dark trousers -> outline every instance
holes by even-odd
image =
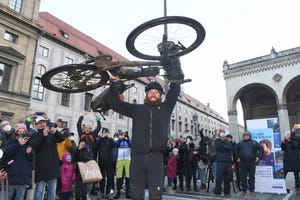
[[[240,175],[241,181],[242,191],[245,192],[247,191],[248,185],[249,183],[249,188],[250,192],[254,192],[255,188],[255,171],[256,165],[255,160],[251,160],[249,161],[241,161],[240,164]],[[247,182],[247,178],[249,177],[249,179]]]
[[[144,191],[147,185],[149,192],[149,200],[161,200],[162,198],[164,183],[164,172],[163,153],[150,153],[152,154],[133,155],[131,156],[130,173],[130,178],[131,200],[139,200],[144,199]]]
[[[187,164],[186,169],[186,188],[189,189],[190,189],[191,185],[191,181],[193,181],[193,186],[196,187],[197,185],[197,176],[196,178],[197,171],[196,166],[191,163],[189,164]]]
[[[225,195],[230,194],[230,180],[232,180],[232,169],[231,162],[217,162],[216,182],[214,192],[216,194],[221,194],[222,184],[223,180],[224,182],[224,193]]]
[[[78,173],[76,175],[76,200],[85,200],[87,199],[87,195],[86,184],[82,182],[82,179],[80,174],[78,170]]]
[[[106,163],[105,163],[101,161],[97,163],[99,163],[100,170],[103,178],[100,182],[100,191],[103,195],[104,193],[109,194],[110,192],[111,187],[112,189],[113,182],[112,184],[113,178],[112,163],[110,161]]]
[[[68,191],[70,192],[62,192],[61,195],[61,200],[70,200],[70,199],[72,195],[72,191]]]

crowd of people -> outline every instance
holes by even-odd
[[[64,127],[62,119],[57,119],[54,124],[48,117],[46,113],[35,113],[29,117],[21,117],[20,123],[14,126],[8,121],[2,119],[0,124],[1,140],[0,146],[2,151],[0,177],[1,181],[7,180],[7,190],[0,195],[7,195],[7,199],[26,199],[27,190],[34,189],[32,199],[39,200],[45,198],[53,200],[58,198],[63,200],[76,199],[88,199],[89,194],[97,195],[101,199],[109,198],[120,199],[124,184],[125,197],[130,200],[132,194],[130,180],[131,149],[132,143],[128,131],[118,130],[112,134],[108,128],[102,127],[100,118],[95,114],[97,125],[94,129],[91,125],[81,123],[88,112],[83,112],[77,122],[77,133],[71,132],[68,128]],[[238,178],[241,184],[241,197],[245,197],[249,189],[251,197],[255,197],[255,168],[266,153],[265,143],[252,140],[250,132],[244,132],[240,141],[236,144],[231,134],[226,133],[224,129],[219,129],[216,137],[210,138],[204,135],[203,130],[199,130],[197,136],[181,136],[177,138],[169,137],[163,156],[165,186],[164,191],[170,194],[177,192],[196,192],[206,189],[207,177],[207,167],[212,167],[213,174],[212,176],[215,181],[215,186],[213,193],[218,196],[223,192],[225,197],[230,197],[230,183],[232,179],[232,164],[238,167]],[[298,154],[299,148],[293,139],[291,133],[286,133],[280,146],[285,153],[284,160],[285,169],[284,176],[290,171],[294,173],[296,190],[300,188],[299,171],[295,171],[295,166],[292,166],[291,156]],[[76,163],[82,161],[84,162],[97,159],[103,178],[99,183],[83,183],[79,170]],[[75,133],[79,136],[78,145],[75,141]]]

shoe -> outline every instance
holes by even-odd
[[[256,195],[255,192],[250,192],[250,196],[253,197],[257,196]]]
[[[114,199],[119,199],[120,197],[120,191],[118,191],[114,197]]]
[[[171,188],[173,187],[168,187],[167,193],[171,195],[175,194],[175,191]]]
[[[206,189],[206,184],[201,184],[200,189]]]
[[[127,199],[131,199],[131,195],[130,192],[126,191],[125,195]]]
[[[246,196],[246,192],[242,191],[244,192],[241,192],[240,197],[245,197]]]
[[[196,184],[194,187],[194,191],[197,192],[199,192],[199,189],[198,191]]]

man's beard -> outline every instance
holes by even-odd
[[[150,101],[150,98],[146,98],[144,102],[145,105],[154,106],[160,106],[161,102],[161,98],[157,99],[154,101]]]

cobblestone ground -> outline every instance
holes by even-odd
[[[235,194],[232,190],[231,192],[231,196],[230,198],[226,198],[223,196],[218,196],[214,195],[212,191],[214,187],[212,184],[210,191],[211,192],[206,192],[206,190],[201,190],[198,192],[184,192],[186,191],[181,192],[177,190],[175,194],[174,195],[170,195],[166,193],[164,193],[163,198],[163,200],[175,200],[200,199],[205,200],[220,199],[230,199],[257,200],[300,200],[300,193],[299,191],[295,191],[294,186],[294,178],[292,173],[288,173],[287,177],[286,186],[290,191],[290,193],[284,194],[261,193],[256,193],[256,197],[254,198],[249,196],[249,194],[245,197],[241,198],[240,196],[240,192],[238,190]],[[148,191],[146,189],[145,196],[145,200],[149,199],[148,195]],[[91,200],[95,200],[98,198],[95,196],[90,196]],[[120,200],[124,200],[126,199],[124,193],[120,199]],[[97,199],[100,200],[100,198]]]

